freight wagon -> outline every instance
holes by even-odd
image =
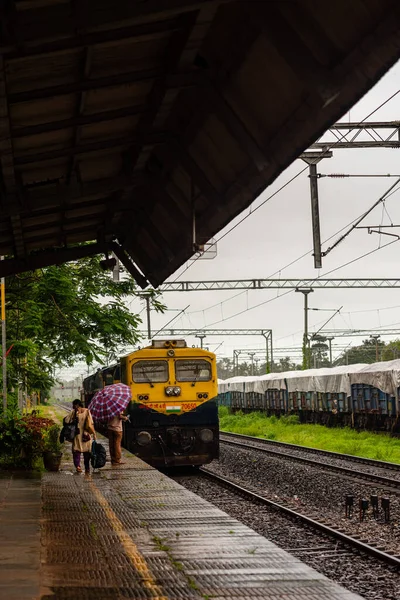
[[[270,415],[297,414],[301,422],[354,427],[360,429],[383,430],[393,432],[400,432],[399,414],[400,410],[400,360],[365,365],[361,364],[301,371],[295,371],[248,377],[235,377],[225,380],[218,380],[218,401],[220,406],[226,406],[235,411],[260,411]]]

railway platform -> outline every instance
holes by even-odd
[[[343,589],[242,524],[124,450],[124,464],[113,468],[109,463],[100,471],[89,476],[74,473],[71,453],[65,453],[61,471],[57,473],[43,473],[41,477],[25,478],[11,473],[0,476],[0,597],[22,600],[35,600],[188,599],[246,599],[250,598],[312,600],[356,600],[357,596]]]

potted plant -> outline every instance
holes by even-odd
[[[55,424],[50,427],[45,431],[43,443],[43,460],[46,470],[51,471],[58,471],[61,463],[62,455],[62,445],[59,440],[60,432],[60,427]]]

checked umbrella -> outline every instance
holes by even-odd
[[[121,414],[127,407],[132,397],[130,387],[121,383],[117,383],[105,387],[94,395],[89,405],[89,409],[92,415],[94,421],[101,422],[108,422],[114,417]]]

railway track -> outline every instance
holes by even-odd
[[[232,491],[236,494],[260,505],[266,506],[283,514],[290,519],[302,523],[311,529],[323,534],[329,538],[343,543],[346,547],[350,547],[356,550],[360,553],[369,555],[387,565],[394,566],[400,571],[400,556],[386,551],[372,542],[349,535],[342,530],[329,523],[318,521],[312,516],[297,511],[283,502],[277,501],[250,490],[224,477],[213,472],[203,466],[200,470],[201,475],[218,484]]]
[[[367,483],[383,486],[392,490],[396,489],[400,491],[400,465],[369,459],[331,452],[279,442],[238,434],[220,432],[220,443],[248,450],[253,450],[277,457],[291,460],[339,473],[352,479],[357,479]],[[320,461],[324,457],[337,462]],[[304,456],[304,454],[318,456],[318,459]],[[378,474],[378,470],[385,472],[387,474]],[[344,461],[349,465],[337,464]]]

